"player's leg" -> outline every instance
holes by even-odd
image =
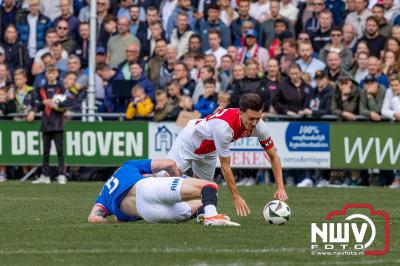
[[[215,170],[217,161],[217,154],[215,153],[211,153],[205,157],[201,160],[193,160],[191,164],[191,167],[193,171],[193,177],[198,178],[209,181],[213,181],[214,179]]]
[[[186,201],[191,200],[197,199],[201,198],[202,207],[204,210],[204,224],[209,225],[220,225],[241,226],[238,224],[230,221],[229,217],[225,215],[218,214],[217,210],[218,192],[218,185],[213,182],[199,179],[195,178],[188,178],[183,181],[180,190],[181,198]]]

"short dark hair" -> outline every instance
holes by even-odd
[[[203,84],[206,85],[207,84],[211,84],[215,86],[216,84],[216,80],[213,78],[209,78],[205,80],[204,80]]]
[[[253,93],[247,93],[240,97],[239,103],[240,111],[242,112],[246,112],[247,110],[251,110],[258,111],[263,110],[264,106],[264,102],[262,98],[259,94]]]

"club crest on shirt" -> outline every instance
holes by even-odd
[[[242,134],[241,136],[243,137],[247,137],[250,136],[250,132],[247,130],[245,130]]]

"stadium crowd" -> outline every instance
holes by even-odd
[[[308,0],[304,1],[290,0],[97,0],[97,22],[95,94],[97,113],[125,113],[126,119],[175,120],[182,124],[193,118],[202,118],[226,107],[238,107],[239,97],[248,91],[258,93],[265,101],[265,117],[276,114],[301,119],[305,117],[321,118],[327,115],[334,115],[341,120],[369,119],[374,121],[389,120],[400,123],[400,0]],[[26,115],[13,119],[33,121],[38,112],[59,113],[42,122],[42,131],[50,132],[47,138],[57,140],[57,132],[61,131],[60,116],[85,111],[88,84],[89,26],[90,0],[3,0],[0,9],[0,113],[20,113]],[[347,174],[343,171],[302,171],[288,171],[299,186],[343,182],[347,176],[351,185],[368,185],[368,171],[353,171]],[[400,172],[380,171],[379,185],[389,185],[393,188],[400,188]],[[57,105],[49,99],[60,92],[65,96]],[[257,176],[253,171],[239,170],[241,176]],[[254,184],[254,178],[244,178],[239,184]],[[6,180],[5,166],[0,168],[0,180]]]

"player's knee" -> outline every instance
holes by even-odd
[[[202,190],[206,187],[210,187],[217,191],[218,191],[218,184],[214,183],[216,182],[206,181],[206,183],[202,186],[201,190]]]

